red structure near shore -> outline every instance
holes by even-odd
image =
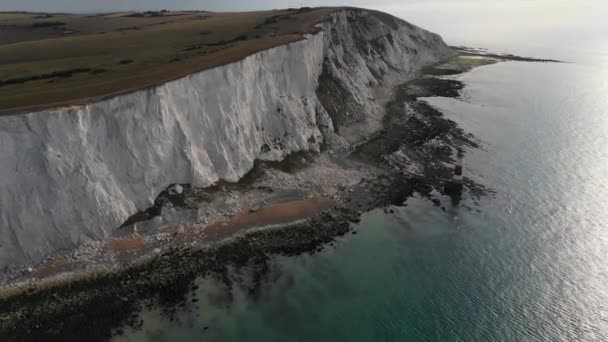
[[[459,147],[457,155],[457,160],[454,168],[454,172],[452,180],[447,183],[445,187],[445,193],[453,197],[460,197],[462,193],[463,185],[463,165],[464,151]]]

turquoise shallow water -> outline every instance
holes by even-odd
[[[584,36],[593,27],[586,26],[579,33],[567,30],[569,35],[551,35],[551,31],[539,31],[540,37],[553,36],[547,40],[529,40],[520,46],[523,54],[566,59],[575,63],[553,64],[508,62],[479,68],[457,78],[467,83],[461,99],[433,98],[427,100],[484,142],[485,150],[468,150],[465,162],[466,175],[497,191],[494,196],[481,199],[477,207],[467,196],[462,204],[443,212],[424,199],[412,199],[392,215],[377,211],[365,214],[356,235],[350,235],[320,253],[291,258],[277,257],[271,261],[270,275],[255,298],[238,286],[232,289],[230,298],[221,282],[201,278],[193,311],[179,313],[177,322],[164,321],[157,312],[144,311],[144,329],[121,336],[118,341],[608,341],[608,95],[608,41],[599,34]],[[511,34],[504,49],[516,52],[517,35]],[[246,284],[251,275],[246,269],[232,275]]]

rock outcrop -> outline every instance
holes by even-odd
[[[383,13],[351,9],[337,11],[321,25],[322,30],[302,40],[251,55],[238,62],[197,73],[154,88],[141,90],[83,106],[66,107],[18,115],[0,117],[0,267],[37,261],[53,251],[73,247],[86,240],[106,238],[130,216],[151,206],[160,192],[173,184],[191,184],[198,187],[210,186],[219,180],[237,181],[252,168],[255,160],[280,160],[293,152],[319,149],[322,142],[339,149],[357,141],[378,127],[390,87],[410,77],[420,67],[446,58],[452,53],[439,36]]]

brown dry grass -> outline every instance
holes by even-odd
[[[168,18],[162,23],[159,18],[126,18],[122,16],[92,17],[81,16],[55,17],[48,19],[54,21],[70,20],[81,29],[78,34],[57,38],[21,41],[17,43],[0,45],[0,80],[40,75],[54,71],[78,68],[90,68],[104,72],[75,74],[71,77],[38,80],[0,87],[0,114],[9,114],[65,105],[86,103],[133,90],[150,87],[199,71],[240,60],[249,55],[269,48],[302,39],[304,33],[315,30],[314,25],[320,22],[337,9],[321,8],[309,12],[281,11],[230,13],[209,13],[191,12]],[[139,23],[136,30],[121,30],[134,21]],[[98,32],[103,28],[114,29],[103,34]],[[128,64],[120,64],[121,60],[133,60]],[[246,40],[232,41],[241,36],[245,36]],[[100,27],[99,20],[107,22]],[[86,24],[89,20],[90,26],[87,31]]]

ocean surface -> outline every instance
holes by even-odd
[[[460,99],[432,98],[426,100],[484,142],[484,150],[469,150],[465,159],[465,175],[494,190],[495,194],[476,201],[466,196],[463,202],[442,212],[426,200],[415,198],[389,215],[380,210],[365,214],[354,235],[349,235],[315,255],[273,258],[268,279],[255,297],[236,285],[228,298],[223,284],[210,278],[200,279],[193,311],[180,313],[177,321],[169,322],[154,311],[143,312],[144,324],[140,331],[127,331],[118,341],[608,341],[608,34],[600,22],[551,30],[544,28],[522,36],[520,29],[502,32],[500,36],[470,39],[469,30],[450,30],[448,43],[478,42],[474,46],[526,55],[567,60],[568,64],[507,62],[478,68],[458,77],[467,84]],[[246,284],[252,273],[246,269],[232,275]]]

